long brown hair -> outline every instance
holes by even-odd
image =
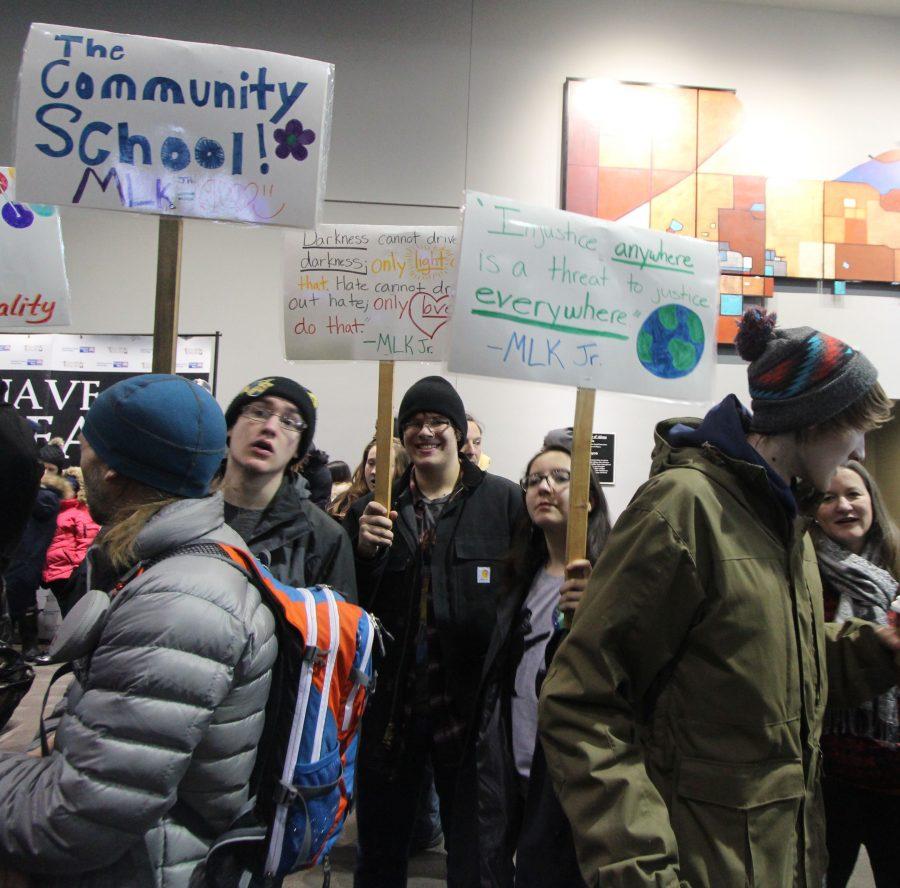
[[[370,492],[365,477],[365,468],[371,448],[377,443],[374,437],[364,448],[362,458],[352,475],[350,487],[335,499],[327,508],[327,512],[336,518],[343,519],[353,502]],[[399,439],[393,437],[394,461],[394,479],[400,477],[409,465],[409,457]]]
[[[96,543],[116,570],[123,570],[132,566],[135,559],[135,543],[140,532],[155,515],[165,507],[182,499],[165,492],[154,489],[135,481],[129,481],[132,486],[129,490],[128,505],[122,507],[98,536]]]
[[[878,566],[888,571],[897,578],[900,553],[900,532],[887,509],[880,491],[867,469],[860,463],[854,460],[849,460],[842,466],[855,472],[862,480],[869,494],[872,503],[873,519],[865,540],[866,546],[873,549],[873,562]]]

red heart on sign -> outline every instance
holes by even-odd
[[[443,303],[450,298],[448,293],[437,296],[422,290],[418,290],[412,295],[407,306],[409,318],[413,325],[429,339],[433,339],[436,334],[449,320],[450,302]]]

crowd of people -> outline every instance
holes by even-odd
[[[4,495],[11,508],[0,543],[5,600],[26,658],[38,660],[35,592],[43,584],[68,612],[90,589],[107,593],[110,607],[79,656],[48,756],[0,753],[0,876],[48,886],[203,886],[205,852],[249,802],[277,651],[274,619],[252,582],[228,565],[187,553],[211,541],[249,550],[284,584],[328,584],[375,615],[386,642],[363,721],[356,770],[357,888],[405,886],[410,854],[443,835],[450,886],[816,886],[845,886],[863,844],[879,887],[900,884],[900,750],[898,732],[900,637],[892,617],[897,591],[898,532],[863,461],[865,434],[890,419],[891,406],[868,359],[847,344],[811,328],[778,329],[773,316],[755,308],[744,316],[736,346],[749,364],[750,410],[731,394],[700,419],[672,419],[656,427],[648,478],[613,527],[602,488],[591,473],[585,557],[567,559],[572,430],[550,430],[515,483],[488,470],[483,423],[469,414],[451,382],[431,375],[408,388],[397,409],[391,503],[375,501],[375,441],[368,442],[355,469],[314,452],[318,399],[297,381],[273,375],[252,381],[222,410],[204,389],[178,376],[148,375],[125,379],[101,393],[88,411],[80,441],[80,472],[69,469],[56,441],[39,449],[25,421],[8,404],[0,407]]]

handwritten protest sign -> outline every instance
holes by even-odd
[[[29,200],[137,212],[306,227],[315,226],[324,190],[325,162],[330,130],[333,65],[274,53],[33,23],[26,43],[19,79],[16,155],[21,195]]]
[[[716,245],[559,211],[524,205],[504,198],[468,191],[465,205],[456,303],[453,314],[449,369],[458,372],[525,379],[690,401],[709,400],[716,357],[715,322],[718,309],[718,269]]]
[[[284,315],[285,349],[287,359],[444,361],[455,290],[457,230],[454,226],[416,227],[347,225],[324,225],[314,230],[286,234],[284,281]]]
[[[60,220],[56,207],[40,204],[25,204],[18,202],[16,194],[16,171],[8,167],[0,167],[0,328],[23,327],[45,328],[70,325],[70,296],[64,260]]]

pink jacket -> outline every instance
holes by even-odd
[[[74,498],[61,500],[56,531],[48,549],[42,578],[45,584],[56,580],[67,579],[81,562],[99,530],[99,526],[91,518],[86,503]]]

